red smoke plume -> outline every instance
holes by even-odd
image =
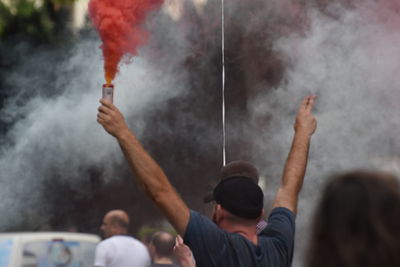
[[[91,0],[89,3],[89,15],[91,20],[98,31],[103,42],[101,47],[103,51],[105,74],[105,79],[109,85],[114,78],[118,70],[118,65],[121,59],[125,54],[129,56],[137,55],[137,47],[146,43],[148,38],[148,33],[140,27],[144,21],[147,13],[151,10],[161,5],[164,0]]]

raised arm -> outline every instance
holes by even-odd
[[[97,121],[102,125],[107,132],[116,138],[129,164],[135,175],[139,184],[143,187],[146,193],[155,203],[180,235],[184,235],[189,219],[190,213],[187,206],[177,193],[160,167],[155,161],[145,150],[132,132],[128,127],[122,114],[113,104],[106,100],[100,100],[101,104],[97,117]]]
[[[283,173],[282,183],[277,193],[273,207],[284,207],[296,213],[297,211],[298,196],[302,187],[306,169],[310,142],[312,134],[315,132],[317,124],[316,120],[312,113],[312,109],[315,101],[315,96],[308,96],[303,101],[298,111],[294,127],[295,131],[290,152],[286,161]]]

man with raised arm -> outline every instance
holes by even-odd
[[[213,218],[214,222],[194,211],[190,210],[175,190],[160,167],[146,151],[126,124],[123,116],[115,106],[106,100],[101,100],[97,121],[103,126],[105,130],[116,138],[139,183],[144,189],[146,193],[160,209],[193,252],[197,267],[217,267],[290,266],[292,261],[294,243],[295,223],[295,214],[297,210],[298,196],[302,186],[306,168],[311,137],[316,128],[316,120],[312,113],[315,96],[309,96],[304,99],[298,111],[294,127],[295,131],[291,148],[284,168],[282,182],[278,190],[268,221],[267,227],[257,236],[256,227],[263,214],[263,193],[260,187],[245,174],[236,175],[222,179],[212,192],[215,205]]]

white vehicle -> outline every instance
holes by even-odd
[[[101,240],[98,236],[90,234],[59,232],[20,232],[16,233],[0,233],[0,267],[93,267],[96,244]]]

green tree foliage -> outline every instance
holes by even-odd
[[[75,0],[44,0],[40,1],[36,0],[0,0],[0,38],[2,39],[13,36],[17,36],[26,37],[34,41],[41,42],[53,42],[58,40],[60,33],[64,34],[69,20],[70,11],[69,11],[72,4]]]

